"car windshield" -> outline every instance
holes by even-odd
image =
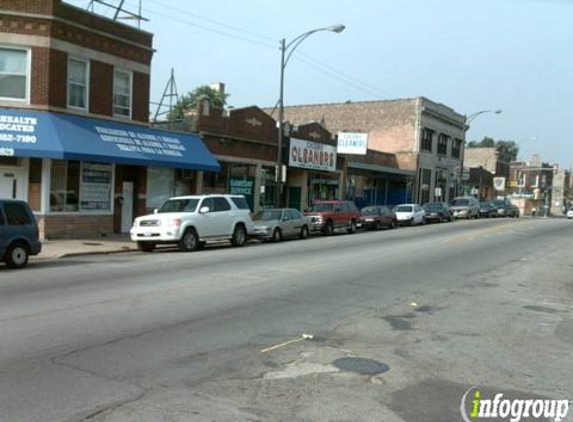
[[[428,203],[423,206],[423,208],[426,210],[442,210],[443,208],[443,204],[441,203]]]
[[[411,212],[413,211],[413,207],[408,205],[402,205],[396,207],[395,212]]]
[[[361,212],[364,215],[371,215],[369,216],[375,215],[379,215],[379,209],[376,207],[366,207],[362,209]]]
[[[457,199],[451,202],[452,207],[453,206],[459,206],[464,207],[469,206],[469,200],[467,199]]]
[[[310,211],[313,212],[329,212],[333,211],[333,204],[315,204],[311,207]]]
[[[488,202],[480,202],[480,206],[485,207],[489,207],[491,204]]]
[[[270,220],[279,220],[281,219],[282,211],[280,210],[266,210],[260,213],[259,213],[255,216],[255,220],[269,221]]]
[[[200,199],[192,198],[190,199],[171,199],[164,203],[162,207],[158,211],[158,213],[188,212],[195,212]]]

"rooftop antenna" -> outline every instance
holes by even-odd
[[[165,88],[161,99],[156,110],[155,114],[153,118],[153,122],[157,122],[159,118],[163,116],[167,116],[167,120],[169,120],[170,115],[178,101],[179,97],[173,68],[172,67],[170,77],[167,83]],[[168,110],[164,110],[165,107]]]
[[[113,0],[90,0],[87,9],[89,11],[94,12],[96,3],[105,6],[113,12],[113,20],[133,20],[137,21],[137,26],[140,30],[142,21],[148,21],[150,20],[142,16],[142,0],[139,0],[138,12],[136,13],[130,11],[124,8],[125,0],[118,0],[118,4],[111,3],[109,2]]]

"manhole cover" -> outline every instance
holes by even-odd
[[[346,357],[348,358],[341,358],[334,361],[333,364],[338,368],[345,371],[354,372],[362,374],[377,374],[386,372],[390,369],[389,366],[381,362],[370,359],[362,358]]]

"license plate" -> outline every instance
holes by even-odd
[[[144,235],[144,237],[151,237],[152,235],[152,233],[150,232],[145,232]]]

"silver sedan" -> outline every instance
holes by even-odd
[[[309,234],[310,220],[296,209],[285,208],[279,209],[271,209],[265,210],[258,214],[254,217],[255,229],[255,235],[263,240],[270,239],[274,241],[279,241],[286,237],[298,237],[302,239],[307,238]]]

